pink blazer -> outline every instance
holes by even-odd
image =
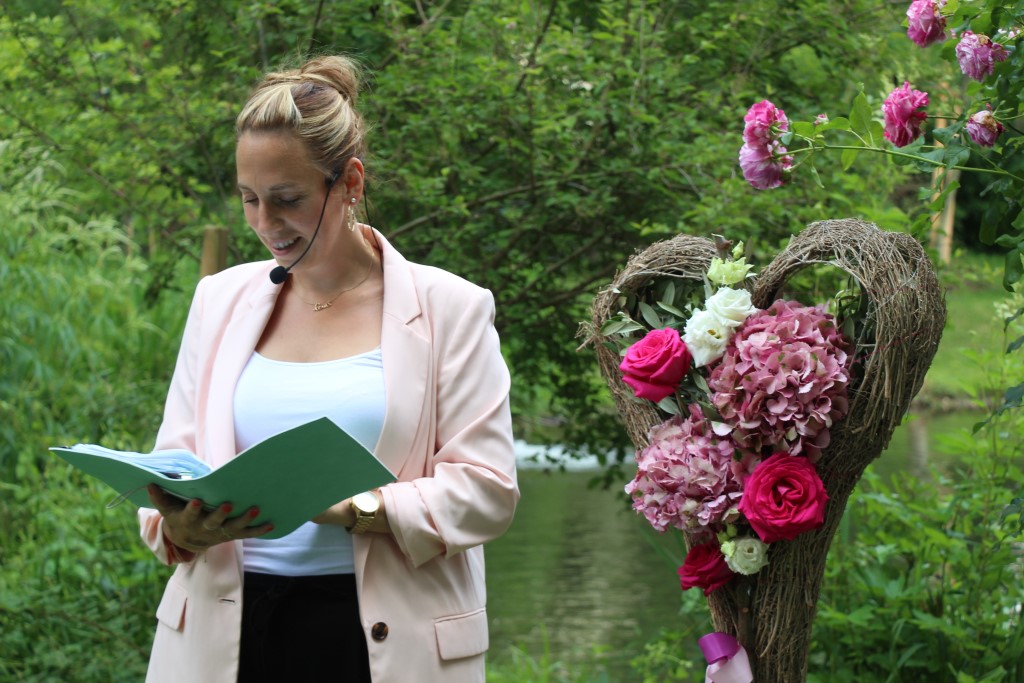
[[[508,395],[511,382],[493,325],[494,307],[491,293],[441,270],[408,262],[375,230],[381,253],[385,286],[381,345],[387,397],[386,417],[375,454],[399,479],[382,490],[393,535],[369,534],[353,537],[361,613],[374,683],[421,681],[482,683],[488,639],[483,544],[503,533],[510,524],[518,499]],[[216,467],[236,456],[232,408],[234,387],[271,314],[279,288],[269,282],[268,273],[275,264],[270,261],[240,265],[201,281],[193,299],[155,448],[188,448]],[[236,542],[221,544],[176,567],[157,610],[158,625],[146,681],[229,683],[236,682],[241,622],[242,546]],[[163,539],[161,518],[155,510],[139,509],[142,538],[163,563],[175,563]]]

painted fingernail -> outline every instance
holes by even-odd
[[[228,514],[232,511],[233,507],[231,503],[226,503],[221,506],[221,510],[224,514]]]
[[[188,504],[191,508],[195,509],[200,507],[201,503],[198,499],[191,499]]]
[[[275,526],[271,524],[271,525],[268,526],[266,530],[266,533],[268,533],[274,530]]]
[[[249,513],[248,513],[250,517],[254,518],[258,516],[259,514],[259,508],[255,507],[250,509]]]

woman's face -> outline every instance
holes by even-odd
[[[286,132],[246,132],[239,138],[236,150],[237,180],[247,222],[280,265],[290,265],[304,252],[314,234],[327,191],[325,177],[313,164],[306,146],[298,137]],[[324,260],[316,255],[333,253],[331,247],[339,237],[346,189],[340,178],[332,189],[319,234],[310,252],[299,267]]]

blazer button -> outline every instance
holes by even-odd
[[[389,630],[387,624],[383,622],[376,622],[371,628],[371,635],[374,640],[379,642],[383,641],[387,638]]]

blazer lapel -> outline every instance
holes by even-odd
[[[225,328],[212,366],[210,388],[207,407],[208,455],[213,466],[222,465],[236,456],[236,450],[233,409],[235,387],[245,366],[251,357],[273,310],[276,299],[281,290],[264,275],[245,301],[235,308],[231,319]]]
[[[422,441],[431,437],[429,427],[432,416],[427,398],[435,389],[431,343],[428,326],[423,323],[419,299],[410,265],[387,241],[378,231],[372,230],[381,251],[384,276],[384,303],[381,344],[386,394],[386,414],[375,454],[397,477],[403,478],[403,467],[411,461],[418,462],[420,458],[409,458],[416,447],[427,447]],[[421,477],[423,472],[410,472],[405,478]]]

